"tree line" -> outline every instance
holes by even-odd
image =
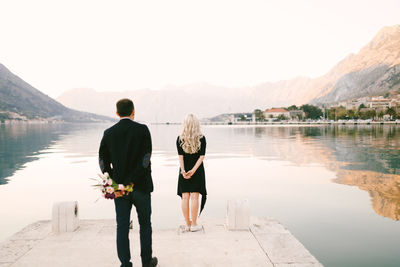
[[[289,111],[297,110],[301,110],[305,113],[305,117],[303,119],[303,117],[299,115],[296,117],[300,120],[306,119],[310,119],[314,120],[321,119],[323,115],[323,111],[317,106],[306,104],[299,107],[295,106],[297,105],[292,105],[286,108],[283,108]],[[262,110],[258,109],[257,108],[254,112],[257,121],[263,121],[266,119]],[[276,119],[281,120],[286,120],[290,119],[283,115],[279,115]]]
[[[383,119],[384,115],[389,115],[391,119],[400,119],[400,113],[395,108],[391,107],[378,111],[372,108],[368,108],[362,103],[358,108],[348,109],[342,106],[341,107],[321,108],[320,107],[308,104],[306,104],[299,107],[292,105],[284,109],[289,111],[296,110],[302,110],[305,114],[304,118],[297,114],[297,119],[301,120],[305,120],[309,119],[314,120],[324,119],[333,120],[339,120],[362,119],[364,120],[369,119]],[[266,119],[262,110],[256,109],[254,112],[257,121],[263,121]],[[282,120],[289,120],[284,115],[280,115],[275,119]]]

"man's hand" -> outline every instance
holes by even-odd
[[[117,198],[122,197],[125,193],[125,191],[121,190],[116,191],[114,192],[115,198]]]

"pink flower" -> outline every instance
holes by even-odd
[[[106,191],[108,194],[112,194],[114,192],[114,188],[110,186],[108,187],[106,187]]]
[[[118,190],[124,190],[124,188],[125,188],[123,184],[118,184]]]
[[[112,185],[112,181],[113,183],[112,179],[108,179],[107,182],[108,185]]]

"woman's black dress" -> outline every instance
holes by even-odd
[[[205,173],[203,163],[202,163],[190,179],[185,179],[181,173],[181,170],[179,170],[178,186],[177,194],[182,198],[182,193],[191,192],[199,192],[202,196],[200,211],[200,214],[203,209],[205,205],[207,192],[206,193]],[[193,168],[200,156],[205,155],[206,147],[206,140],[204,136],[200,139],[201,145],[200,150],[193,154],[186,153],[183,149],[180,144],[180,139],[178,135],[176,142],[178,153],[179,155],[183,155],[184,161],[184,165],[185,171],[189,171]]]

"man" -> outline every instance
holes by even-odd
[[[152,267],[157,265],[158,261],[156,257],[152,257],[152,238],[151,215],[151,196],[150,194],[153,190],[153,183],[151,175],[151,164],[150,159],[152,150],[151,137],[147,126],[133,121],[135,113],[133,102],[129,99],[121,99],[116,103],[117,110],[117,114],[120,118],[120,121],[105,131],[100,145],[99,154],[99,162],[102,173],[108,172],[113,180],[118,184],[133,185],[133,191],[130,193],[122,191],[116,193],[115,204],[117,227],[117,248],[118,256],[121,262],[121,267],[132,267],[129,242],[129,235],[130,217],[132,205],[136,207],[140,229],[141,262],[143,267]]]

